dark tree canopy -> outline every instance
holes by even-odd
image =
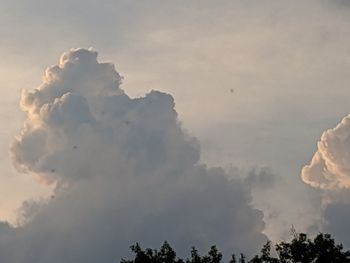
[[[245,256],[242,253],[237,261],[235,254],[233,254],[229,263],[350,263],[350,251],[343,251],[343,246],[340,244],[336,244],[334,239],[328,234],[319,233],[314,239],[310,239],[306,234],[302,233],[294,235],[293,239],[289,242],[282,242],[275,245],[276,256],[271,256],[271,242],[267,242],[263,247],[259,255],[257,255],[250,260],[246,260]],[[177,258],[176,253],[166,241],[159,250],[153,249],[149,249],[143,250],[138,243],[130,248],[135,253],[135,258],[132,260],[121,260],[121,263],[222,263],[222,255],[215,246],[212,246],[207,255],[201,256],[195,248],[192,248],[190,258],[184,259]]]

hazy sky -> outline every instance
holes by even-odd
[[[350,156],[350,129],[346,119],[334,130],[326,133],[317,147],[322,134],[328,129],[336,127],[349,112],[350,54],[350,4],[341,0],[282,1],[278,0],[254,1],[182,1],[81,1],[46,1],[42,0],[24,1],[0,0],[0,79],[2,131],[0,135],[0,179],[0,219],[15,222],[17,214],[23,212],[22,202],[50,196],[53,185],[37,184],[49,168],[32,163],[24,165],[26,169],[15,169],[13,163],[22,163],[17,159],[38,148],[38,142],[12,150],[13,161],[8,148],[27,120],[32,127],[38,120],[34,121],[18,108],[22,89],[32,90],[41,85],[46,67],[58,64],[59,56],[73,48],[93,48],[98,51],[98,62],[112,62],[123,79],[120,87],[131,99],[140,97],[147,101],[150,95],[144,96],[152,90],[158,90],[172,95],[182,130],[176,136],[174,131],[163,131],[172,140],[164,148],[173,147],[193,136],[197,138],[201,164],[208,164],[204,174],[213,174],[209,167],[222,167],[228,177],[234,178],[253,197],[232,206],[242,210],[244,216],[253,213],[251,225],[260,225],[253,232],[263,232],[274,240],[286,237],[292,223],[298,230],[311,232],[330,229],[350,247],[350,241],[341,229],[346,227],[344,218],[350,218],[349,186]],[[62,86],[74,94],[76,82],[70,83],[73,78],[62,79]],[[44,220],[61,214],[52,207],[37,219]],[[90,99],[91,93],[81,94],[95,115],[95,99]],[[232,194],[219,196],[219,202],[235,196],[246,196],[234,189]],[[55,95],[49,95],[38,96],[47,103],[54,103]],[[198,174],[197,168],[184,168],[184,174]],[[248,209],[249,205],[261,212],[262,219]],[[99,149],[97,138],[85,142]],[[136,138],[131,136],[118,138],[130,143]],[[56,206],[62,214],[67,200]],[[35,216],[28,232],[36,230]],[[138,121],[143,115],[138,112],[131,116]],[[126,102],[124,111],[132,111],[133,107]],[[39,123],[53,123],[41,116]],[[133,204],[128,197],[122,196],[126,204]],[[104,79],[115,78],[98,72]],[[303,171],[304,184],[301,178],[301,169],[310,163]],[[62,168],[67,164],[57,157]],[[92,186],[80,186],[76,189],[88,189]],[[186,190],[175,187],[174,192]],[[140,127],[149,127],[140,121]],[[84,162],[79,159],[79,165],[84,166]],[[71,131],[65,131],[71,139]],[[217,242],[226,243],[229,238]],[[46,102],[41,96],[48,96]],[[61,123],[58,130],[66,125]],[[62,177],[65,181],[67,170]],[[156,146],[153,151],[161,151]],[[118,154],[111,150],[110,154]]]

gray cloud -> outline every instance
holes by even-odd
[[[347,226],[350,218],[350,206],[349,202],[333,202],[326,207],[324,214],[325,223],[324,226],[325,231],[329,232],[336,236],[339,241],[343,243],[348,250],[350,247],[350,230]]]
[[[300,187],[299,182],[294,182],[291,178],[287,178],[277,174],[269,168],[263,168],[250,170],[244,180],[251,190],[253,199],[252,203],[254,207],[264,212],[264,218],[265,226],[264,231],[271,240],[275,242],[282,240],[288,240],[291,235],[290,230],[292,226],[300,232],[308,233],[312,235],[320,231],[322,226],[322,215],[321,196],[317,191],[306,186]]]
[[[275,186],[281,179],[282,178],[278,176],[273,173],[269,168],[265,167],[257,171],[257,169],[254,169],[249,172],[247,177],[245,179],[246,183],[252,187],[253,188],[257,188],[263,190],[275,187]]]
[[[323,228],[325,232],[328,232],[337,237],[338,240],[343,244],[346,249],[350,249],[350,231],[348,225],[350,218],[350,191],[347,189],[343,189],[341,190],[336,190],[328,191],[324,193],[324,198],[325,202],[323,216],[324,217]]]
[[[199,163],[200,153],[198,141],[184,132],[178,121],[174,101],[171,95],[154,90],[140,98],[131,98],[120,88],[121,78],[112,64],[97,62],[97,52],[92,49],[73,49],[62,56],[59,65],[47,69],[42,85],[32,91],[22,91],[21,106],[28,116],[24,127],[10,148],[15,166],[22,171],[33,173],[46,183],[56,185],[54,197],[40,204],[27,202],[21,211],[23,225],[15,229],[4,225],[0,230],[0,242],[4,244],[6,262],[112,262],[128,255],[128,246],[137,241],[146,246],[157,247],[166,239],[182,254],[188,253],[189,246],[196,245],[202,251],[215,243],[226,253],[238,251],[254,253],[267,238],[262,232],[264,225],[262,212],[251,207],[251,186],[237,176],[230,179],[222,168],[209,168]],[[18,247],[22,248],[18,254]]]

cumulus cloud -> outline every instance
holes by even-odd
[[[350,188],[350,114],[342,119],[342,120],[334,129],[330,129],[323,133],[320,140],[317,145],[317,151],[312,158],[311,163],[303,168],[301,176],[304,182],[314,187],[323,189]]]
[[[222,168],[209,168],[199,163],[200,147],[196,139],[184,132],[178,120],[173,96],[157,91],[152,91],[143,97],[131,98],[120,88],[122,78],[111,63],[101,63],[97,61],[97,52],[92,49],[73,49],[61,56],[59,65],[48,68],[40,86],[32,91],[23,91],[20,106],[27,115],[24,127],[12,144],[11,153],[15,166],[21,171],[34,174],[41,182],[56,185],[54,196],[43,202],[26,202],[21,211],[21,227],[15,228],[0,224],[0,242],[7,252],[0,255],[1,260],[6,256],[6,262],[53,262],[112,262],[128,256],[128,246],[137,241],[146,246],[157,247],[166,239],[184,256],[193,244],[201,250],[205,250],[215,243],[226,253],[237,252],[255,253],[267,237],[262,233],[264,226],[262,212],[251,207],[251,184],[236,176],[230,179]],[[271,179],[267,176],[265,182]]]
[[[325,131],[322,135],[320,140],[317,144],[317,150],[312,159],[310,164],[305,166],[302,170],[301,176],[303,181],[318,191],[318,195],[321,203],[320,206],[321,210],[320,213],[321,217],[319,221],[321,226],[321,231],[332,233],[348,250],[350,247],[349,230],[347,226],[350,218],[350,202],[349,204],[350,191],[350,115],[346,115],[335,128]]]

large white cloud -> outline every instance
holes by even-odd
[[[6,258],[8,262],[53,262],[113,262],[128,255],[128,246],[137,241],[146,246],[157,247],[166,239],[183,255],[193,244],[203,250],[216,243],[226,254],[240,251],[248,253],[255,252],[267,238],[262,233],[264,227],[262,211],[250,208],[251,198],[250,185],[238,177],[229,179],[221,168],[209,168],[199,163],[200,153],[198,141],[184,132],[179,123],[172,96],[158,91],[152,91],[143,97],[131,98],[120,89],[121,77],[115,70],[113,64],[97,62],[97,52],[90,49],[74,49],[62,55],[59,65],[47,69],[42,85],[30,92],[24,90],[20,105],[27,115],[24,127],[13,143],[11,150],[15,166],[22,171],[35,174],[42,182],[56,185],[55,195],[49,200],[25,204],[22,210],[20,227],[13,229],[5,225],[0,227],[0,243],[4,243],[5,254],[0,254],[0,259]]]
[[[346,249],[350,249],[350,244],[348,223],[350,219],[350,205],[349,201],[350,191],[350,115],[346,115],[335,128],[327,130],[322,134],[321,138],[317,144],[317,150],[312,159],[310,164],[305,166],[302,170],[301,176],[303,181],[317,190],[321,204],[321,213],[322,218],[320,221],[322,231],[331,233],[344,245]]]
[[[311,185],[311,186],[323,189],[350,188],[350,115],[343,118],[343,119],[334,129],[330,129],[323,133],[320,140],[317,145],[318,149],[312,159],[310,164],[304,167],[301,175],[304,182]]]

